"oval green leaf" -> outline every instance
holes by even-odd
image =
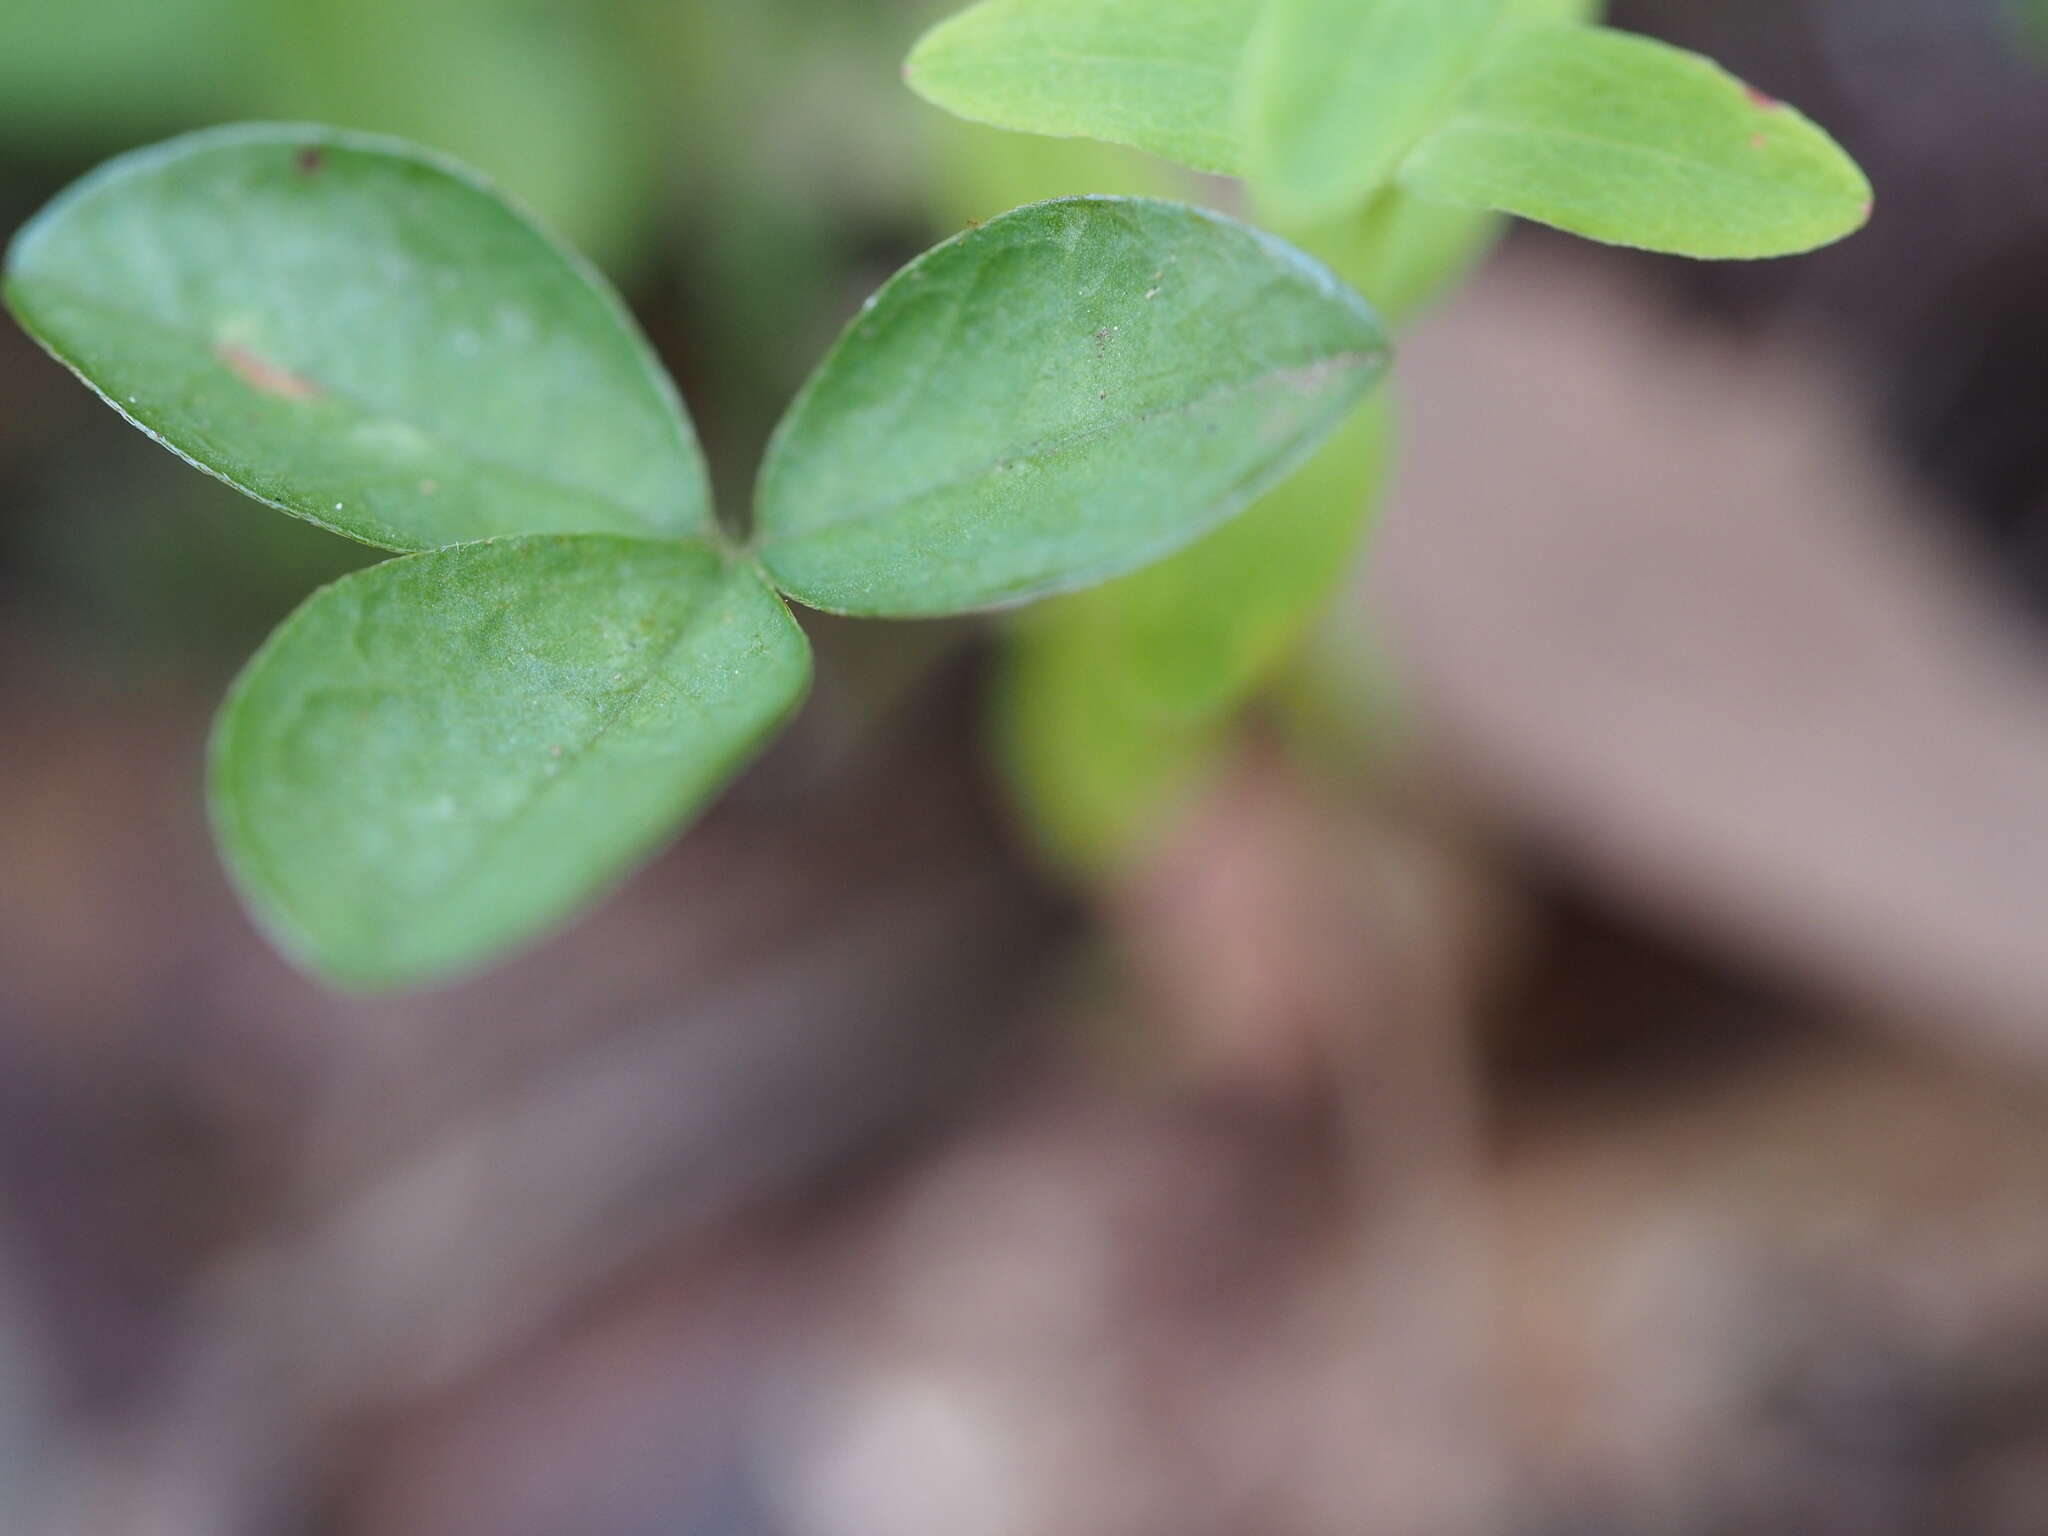
[[[908,84],[927,100],[961,117],[1005,128],[1059,137],[1083,137],[1130,145],[1206,172],[1236,174],[1241,166],[1233,111],[1242,59],[1264,0],[986,0],[935,26],[914,48],[904,68]]]
[[[1239,116],[1247,173],[1277,220],[1301,224],[1331,218],[1365,203],[1390,176],[1401,158],[1444,112],[1454,91],[1471,75],[1506,0],[1270,0],[1248,50]]]
[[[1280,241],[1209,211],[1144,199],[1078,198],[1020,208],[941,246],[898,274],[863,310],[801,393],[772,442],[759,484],[756,531],[763,564],[785,593],[822,610],[866,616],[930,616],[997,607],[1090,585],[1164,557],[1221,523],[1302,463],[1384,370],[1387,344],[1373,310],[1322,266]]]
[[[810,652],[790,613],[753,571],[702,542],[546,536],[481,543],[382,563],[317,592],[258,652],[225,701],[211,748],[211,792],[216,833],[230,872],[258,921],[286,952],[337,984],[368,989],[414,984],[469,968],[546,929],[618,879],[693,816],[795,706],[807,685]]]
[[[266,503],[376,547],[417,551],[506,534],[577,531],[684,536],[713,529],[704,463],[672,387],[615,296],[595,273],[468,173],[400,142],[314,127],[259,125],[196,134],[113,161],[62,196],[19,234],[8,256],[4,295],[26,329],[124,415],[185,458]]]
[[[1795,110],[1746,86],[1708,59],[1651,40],[1604,28],[1537,27],[1504,34],[1444,124],[1421,142],[1401,165],[1399,182],[1418,196],[1459,206],[1511,213],[1607,243],[1703,258],[1758,258],[1797,254],[1842,239],[1868,221],[1872,194],[1867,178],[1828,135]]]

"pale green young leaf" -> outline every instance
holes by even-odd
[[[796,704],[808,683],[809,651],[789,612],[754,573],[703,542],[588,536],[515,537],[373,565],[315,594],[261,649],[232,689],[218,720],[210,760],[215,830],[231,873],[257,919],[283,949],[334,982],[365,989],[412,984],[470,968],[552,925],[613,883],[694,815]]]
[[[933,27],[915,46],[904,68],[909,86],[933,103],[963,119],[1045,136],[1091,138],[1136,147],[1207,173],[1237,175],[1247,168],[1241,136],[1246,61],[1266,9],[1266,0],[983,0]],[[1548,22],[1590,19],[1604,0],[1486,0],[1499,8],[1503,22]],[[1371,58],[1348,60],[1373,82],[1373,94],[1352,109],[1373,111],[1382,80]],[[1363,9],[1353,0],[1324,0],[1342,25]],[[1449,0],[1458,8],[1478,5],[1478,0]],[[1381,181],[1392,168],[1390,161],[1378,168]],[[1345,103],[1315,103],[1342,112]]]
[[[1022,616],[1007,638],[1007,659],[994,700],[996,735],[1017,804],[1040,846],[1057,865],[1083,875],[1117,867],[1139,849],[1201,775],[1238,712],[1294,653],[1349,570],[1384,476],[1390,434],[1385,395],[1376,395],[1339,430],[1304,469],[1226,526],[1165,562],[1099,588],[1050,602]]]
[[[1424,201],[1395,186],[1387,186],[1363,209],[1296,235],[1296,241],[1368,298],[1392,326],[1399,328],[1473,269],[1494,245],[1508,223],[1501,214]]]
[[[993,739],[1015,806],[1032,844],[1048,864],[1074,878],[1093,878],[1125,866],[1153,840],[1175,812],[1206,781],[1229,737],[1229,717],[1212,715],[1189,719],[1134,708],[1127,680],[1101,665],[1098,633],[1086,615],[1063,615],[1041,625],[1035,616],[1008,639],[991,702]]]
[[[1270,0],[1249,44],[1238,117],[1246,171],[1273,217],[1284,223],[1306,223],[1333,217],[1364,203],[1386,181],[1402,156],[1432,126],[1456,88],[1469,76],[1505,7],[1505,0]]]
[[[1059,137],[1088,137],[1134,146],[1200,170],[1233,175],[1241,169],[1234,114],[1240,65],[1264,0],[984,0],[933,28],[917,43],[905,66],[906,80],[923,97],[958,116],[1010,129]]]
[[[268,504],[378,547],[409,551],[526,532],[705,533],[713,528],[702,458],[670,384],[615,296],[587,266],[463,170],[399,142],[307,126],[259,125],[198,133],[115,160],[60,197],[17,237],[7,259],[5,297],[25,327],[123,414],[182,456]]]
[[[1144,199],[1076,198],[1020,208],[942,245],[901,272],[861,312],[799,396],[772,442],[758,487],[756,533],[763,565],[786,593],[819,609],[864,616],[929,616],[1002,606],[1103,581],[1170,554],[1221,523],[1298,466],[1381,374],[1387,358],[1383,332],[1371,308],[1318,263],[1278,240],[1211,212]]]
[[[1600,241],[1701,258],[1756,258],[1795,254],[1834,242],[1861,227],[1871,212],[1871,188],[1858,167],[1822,130],[1792,108],[1751,89],[1705,58],[1641,37],[1602,28],[1537,27],[1506,33],[1461,97],[1452,115],[1402,162],[1400,184],[1418,196],[1459,206],[1509,212]]]
[[[1381,391],[1355,413],[1302,470],[1235,519],[1170,559],[1106,585],[1057,600],[1032,613],[1022,627],[1031,629],[1062,621],[1087,624],[1094,637],[1094,666],[1119,678],[1140,712],[1189,721],[1237,709],[1291,652],[1351,567],[1384,476],[1391,439],[1387,395]]]
[[[1525,23],[1580,23],[1597,21],[1606,9],[1606,0],[1507,0],[1504,20]]]

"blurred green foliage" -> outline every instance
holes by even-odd
[[[582,243],[617,261],[632,252],[641,225],[650,157],[643,91],[619,88],[619,65],[630,56],[623,7],[553,5],[527,0],[81,0],[75,4],[14,0],[0,11],[0,128],[12,143],[58,158],[88,159],[166,132],[228,118],[315,119],[406,134],[470,159],[504,181]]]
[[[11,149],[85,158],[163,129],[211,119],[236,99],[236,76],[244,56],[241,38],[252,0],[90,0],[73,6],[43,0],[8,0],[0,9],[0,130]]]
[[[2048,0],[2005,0],[2008,14],[2023,43],[2041,57],[2048,58]]]
[[[1164,832],[1181,801],[1199,789],[1228,744],[1233,720],[1244,703],[1280,675],[1339,586],[1367,530],[1388,459],[1391,413],[1384,390],[1369,401],[1299,474],[1238,518],[1175,558],[1109,585],[1057,600],[1018,618],[995,702],[997,743],[1011,781],[1045,852],[1056,865],[1083,876],[1116,869]]]

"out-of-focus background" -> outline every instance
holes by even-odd
[[[54,1536],[2027,1536],[2048,1532],[2048,24],[2030,0],[1626,0],[1617,21],[1709,52],[1837,131],[1881,189],[1870,231],[1812,260],[1703,268],[1523,232],[1409,336],[1396,379],[1404,448],[1374,546],[1298,672],[1284,730],[1255,710],[1227,761],[1127,870],[1081,889],[1046,873],[986,742],[993,636],[985,627],[816,624],[821,685],[797,727],[692,836],[575,928],[481,981],[404,1000],[344,1001],[294,975],[239,916],[206,844],[199,757],[212,702],[269,623],[360,554],[194,475],[117,421],[10,326],[0,327],[0,1533]],[[1231,198],[1120,153],[1044,146],[950,123],[900,88],[897,61],[941,0],[0,0],[0,231],[108,153],[215,120],[307,117],[405,133],[478,162],[603,262],[678,375],[732,501],[783,402],[849,313],[896,264],[964,221],[1040,195],[1117,187]]]

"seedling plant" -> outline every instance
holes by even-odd
[[[1599,241],[1700,259],[1792,256],[1843,237],[1870,216],[1872,189],[1852,161],[1807,118],[1695,54],[1596,24],[1591,0],[985,0],[935,27],[910,54],[905,73],[913,89],[962,118],[1041,136],[1034,159],[986,134],[955,165],[968,211],[1005,194],[1003,166],[1028,165],[1031,181],[1119,187],[1133,172],[1080,139],[1132,146],[1191,170],[1235,178],[1219,194],[1327,261],[1397,328],[1471,269],[1513,214]],[[1083,874],[1115,873],[1223,753],[1247,701],[1277,688],[1314,697],[1319,687],[1300,659],[1306,634],[1350,569],[1399,442],[1383,390],[1336,433],[1309,466],[1224,529],[1143,574],[1040,607],[1011,626],[995,721],[1012,780],[1046,851]],[[1320,733],[1327,710],[1290,709]]]
[[[255,919],[289,956],[340,986],[410,986],[468,972],[555,926],[677,833],[787,720],[808,687],[810,652],[786,602],[863,618],[919,619],[1011,607],[1125,578],[1021,628],[1006,733],[1051,749],[1049,787],[1077,760],[1110,784],[1071,796],[1093,820],[1067,846],[1124,835],[1126,784],[1150,784],[1261,687],[1342,569],[1379,460],[1384,418],[1359,408],[1389,359],[1381,318],[1326,262],[1228,215],[1145,197],[1067,197],[1003,213],[915,260],[867,302],[800,392],[767,446],[749,520],[720,519],[686,411],[617,297],[588,266],[472,173],[415,146],[328,127],[259,124],[198,133],[115,160],[55,200],[11,245],[4,298],[25,328],[129,420],[189,462],[271,506],[393,555],[312,595],[250,661],[221,708],[210,747],[209,798],[220,853]],[[1467,264],[1505,211],[1602,239],[1701,256],[1780,255],[1838,239],[1868,216],[1868,185],[1820,129],[1693,56],[1588,24],[1563,0],[989,0],[930,33],[910,59],[912,86],[953,111],[1011,128],[1128,142],[1206,171],[1248,175],[1259,209],[1405,311]],[[1231,524],[1336,435],[1335,446],[1277,500]]]

